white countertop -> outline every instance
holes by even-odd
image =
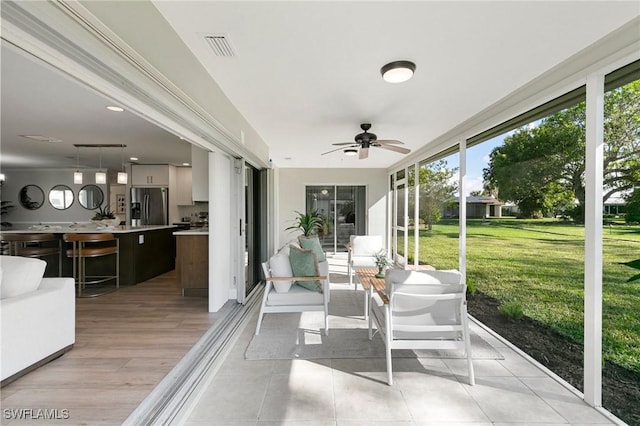
[[[195,229],[193,230],[186,230],[173,232],[173,235],[178,236],[190,235],[203,236],[208,236],[209,233],[208,230],[201,230]]]
[[[112,227],[104,227],[91,223],[77,223],[79,224],[67,225],[33,225],[26,229],[14,230],[2,230],[2,233],[89,233],[111,233],[116,234],[131,233],[167,229],[175,229],[178,227],[174,225],[147,225],[134,227],[129,225]]]

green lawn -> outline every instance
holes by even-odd
[[[522,304],[525,315],[544,323],[561,333],[583,343],[584,227],[551,220],[524,220],[504,218],[490,220],[487,225],[480,220],[469,220],[467,226],[467,279],[475,284],[479,290],[501,301],[515,301]],[[604,358],[640,373],[640,281],[629,283],[624,282],[637,271],[617,263],[640,258],[640,226],[613,225],[603,227],[604,252],[603,257],[603,342]],[[442,221],[430,231],[420,230],[420,263],[430,264],[439,269],[458,268],[458,221]],[[409,253],[413,252],[414,238],[409,237]]]

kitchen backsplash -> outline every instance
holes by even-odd
[[[178,206],[179,216],[181,219],[185,218],[189,218],[195,215],[197,216],[203,212],[208,213],[208,203],[204,202],[197,202],[193,205],[185,206]]]

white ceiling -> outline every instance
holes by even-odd
[[[127,163],[130,156],[138,157],[140,163],[180,165],[184,162],[191,162],[191,144],[127,111],[118,113],[108,111],[105,107],[114,103],[82,86],[75,81],[21,52],[16,51],[3,43],[1,49],[1,151],[0,162],[2,169],[13,168],[75,168],[77,151],[73,144],[122,144],[127,145],[123,153],[119,148],[102,148],[102,168],[120,169],[122,156]],[[100,150],[96,148],[80,148],[80,167],[97,168],[100,162]],[[63,142],[42,142],[25,138],[19,135],[39,135],[59,139]]]
[[[281,167],[388,167],[403,159],[402,153],[372,149],[367,160],[344,156],[340,151],[321,156],[333,148],[332,143],[352,141],[362,122],[370,122],[379,139],[401,139],[414,151],[583,49],[640,14],[640,1],[549,1],[450,2],[420,1],[333,2],[209,1],[156,1],[152,2],[233,103],[268,145],[274,165]],[[138,156],[141,162],[179,164],[190,159],[189,144],[127,112],[117,114],[104,110],[109,102],[73,81],[2,46],[2,167],[75,167],[76,143],[111,143],[128,145],[125,156]],[[417,63],[415,77],[406,83],[392,85],[381,80],[379,69],[387,62],[404,59]],[[216,57],[203,40],[205,34],[226,34],[237,54],[232,58]],[[18,136],[26,134],[38,134],[63,139],[62,143],[35,142]],[[118,169],[121,153],[103,151],[103,163]],[[97,152],[81,151],[81,162],[90,167],[97,167]],[[114,10],[120,14],[127,2],[112,2]]]
[[[387,167],[402,159],[402,154],[372,148],[367,160],[344,156],[340,151],[322,156],[336,142],[352,141],[362,122],[370,122],[379,139],[399,139],[414,151],[627,22],[640,12],[640,2],[570,2],[508,1],[490,2],[427,1],[275,2],[269,1],[237,2],[204,1],[198,2],[153,1],[156,7],[206,68],[225,93],[270,147],[273,163],[281,167]],[[403,84],[388,84],[381,79],[380,68],[390,61],[407,59],[416,63],[417,69],[413,79]],[[215,56],[202,38],[206,34],[226,34],[238,56],[232,58]]]

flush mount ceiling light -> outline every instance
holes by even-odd
[[[140,159],[137,157],[130,157],[130,161],[137,161]]]
[[[403,60],[401,61],[396,61],[389,63],[385,65],[381,68],[381,73],[384,80],[390,83],[400,83],[409,80],[413,76],[416,66],[413,62]]]
[[[122,108],[117,106],[109,105],[105,107],[107,109],[114,112],[122,112],[125,110]]]
[[[350,156],[354,156],[358,154],[358,150],[357,149],[349,148],[344,150],[344,154]]]

